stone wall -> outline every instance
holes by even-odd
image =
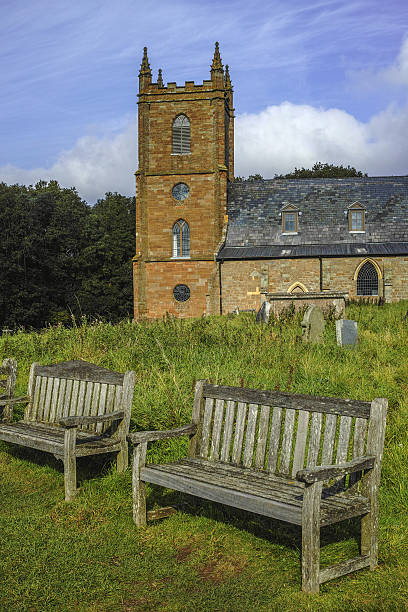
[[[223,313],[232,312],[237,306],[240,310],[247,309],[259,309],[262,300],[260,292],[279,293],[290,293],[329,291],[343,293],[348,293],[350,299],[357,299],[357,283],[354,277],[360,265],[367,261],[366,257],[351,257],[347,258],[322,258],[321,266],[318,258],[232,261],[224,261],[221,265],[221,278]],[[379,279],[378,290],[379,297],[389,301],[408,299],[408,257],[376,257],[368,259],[377,265]]]

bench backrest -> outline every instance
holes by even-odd
[[[118,373],[84,361],[76,360],[45,366],[33,362],[31,368],[28,389],[30,400],[26,408],[24,420],[57,424],[61,418],[68,416],[87,416],[102,415],[121,410],[125,411],[125,416],[122,422],[117,422],[113,425],[111,421],[91,425],[81,426],[80,429],[98,433],[102,433],[118,425],[118,429],[114,434],[116,438],[127,434],[129,426],[135,376],[134,372],[129,371],[124,374]]]
[[[200,380],[196,386],[193,421],[198,424],[197,434],[191,441],[189,456],[222,461],[263,470],[275,474],[293,478],[299,470],[320,465],[338,464],[365,455],[375,455],[381,461],[384,435],[387,400],[377,399],[370,402],[324,397],[318,397],[214,385]]]

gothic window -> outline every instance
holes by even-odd
[[[367,261],[360,269],[358,273],[357,280],[357,296],[378,296],[378,275],[376,270],[373,264]]]
[[[182,219],[179,219],[174,225],[172,230],[173,242],[172,254],[173,258],[188,257],[190,256],[190,232],[188,224]]]
[[[187,116],[181,114],[176,117],[173,122],[172,135],[172,154],[190,154],[190,122]]]

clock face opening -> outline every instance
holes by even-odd
[[[182,201],[186,199],[189,194],[189,187],[184,183],[178,183],[172,187],[172,194],[173,198],[177,201]]]

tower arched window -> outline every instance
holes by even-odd
[[[190,257],[190,231],[187,222],[180,218],[173,226],[172,235],[173,240],[172,255],[175,258],[186,257]]]
[[[378,276],[377,271],[374,265],[370,262],[366,262],[360,269],[358,273],[357,280],[357,296],[378,296]]]
[[[190,122],[187,116],[180,114],[175,118],[173,122],[172,133],[172,154],[190,154]]]

